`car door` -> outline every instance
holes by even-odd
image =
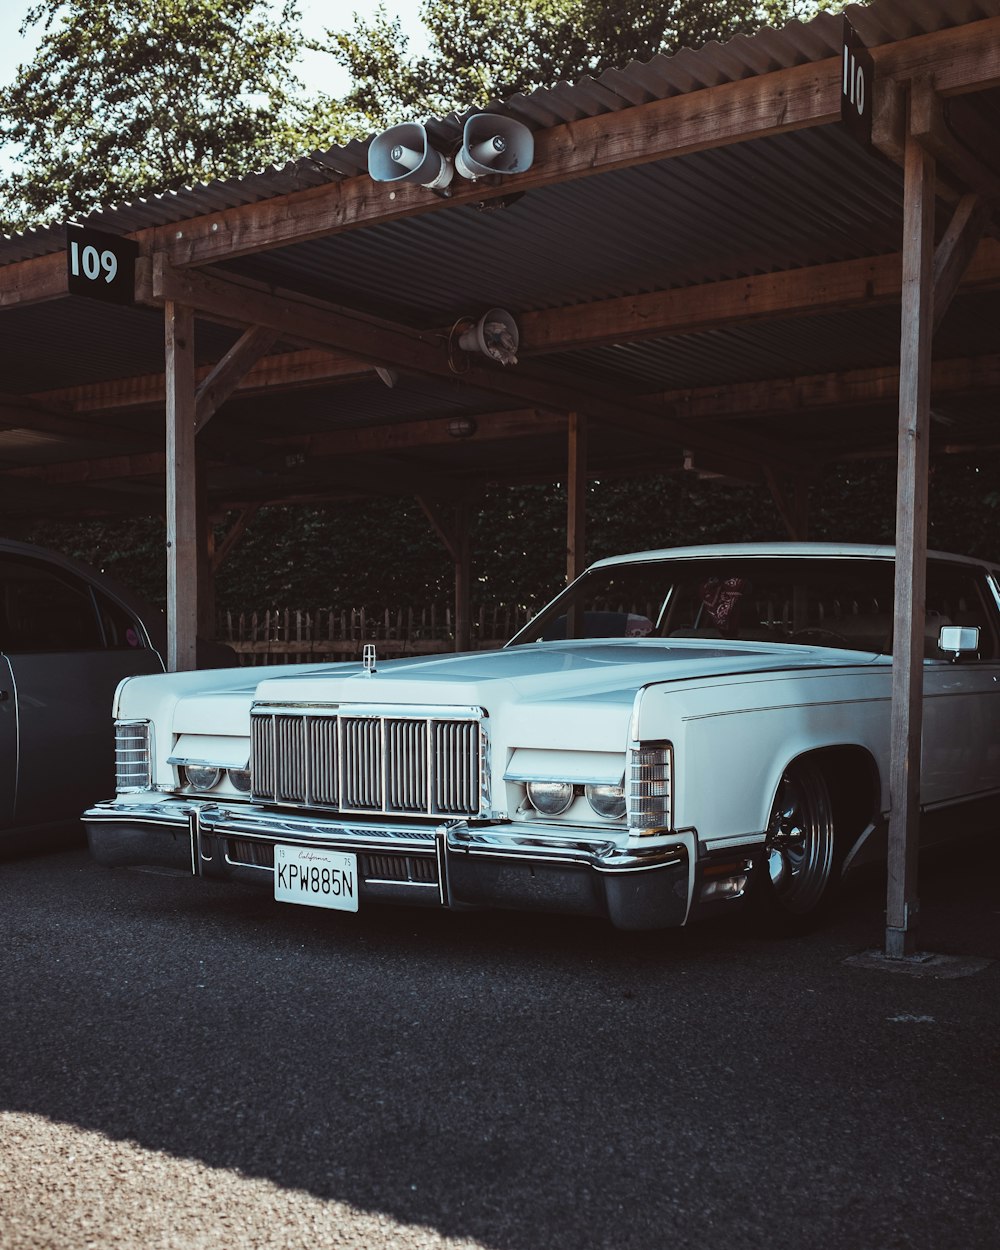
[[[149,647],[142,627],[122,606],[87,581],[45,562],[3,555],[0,559],[3,610],[0,614],[0,640],[10,696],[0,704],[0,748],[4,753],[4,780],[12,771],[8,758],[12,747],[17,761],[12,805],[5,797],[0,818],[7,827],[24,828],[74,821],[87,805],[114,792],[114,750],[112,702],[117,683],[126,675],[162,671],[159,655]]]
[[[972,566],[942,561],[929,561],[927,571],[925,664],[924,671],[924,715],[921,796],[924,806],[982,796],[1000,791],[1000,638],[997,627],[997,609],[985,572]],[[980,631],[979,653],[955,659],[939,652],[936,643],[941,625],[977,626]]]
[[[17,761],[17,738],[16,705],[13,690],[13,679],[6,657],[0,656],[0,830],[12,824],[16,783]]]

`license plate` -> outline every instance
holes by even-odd
[[[279,901],[357,912],[358,906],[357,855],[321,849],[276,845],[274,863],[274,898]]]

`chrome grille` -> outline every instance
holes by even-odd
[[[462,716],[448,715],[446,710],[424,715],[407,708],[405,716],[352,708],[337,714],[268,708],[255,710],[252,716],[252,792],[255,799],[279,803],[332,808],[342,812],[426,816],[467,816],[479,814],[483,801],[483,731],[478,709]]]
[[[115,734],[116,789],[120,793],[136,792],[150,789],[152,784],[151,769],[151,727],[149,721],[115,721]]]

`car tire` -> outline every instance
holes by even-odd
[[[754,865],[752,890],[759,927],[769,933],[790,934],[803,932],[816,925],[828,911],[840,885],[842,852],[838,843],[834,802],[825,774],[817,762],[806,758],[791,762],[780,779],[767,826],[765,844]]]

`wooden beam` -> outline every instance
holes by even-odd
[[[536,153],[533,168],[492,188],[457,180],[447,200],[419,186],[376,184],[363,175],[135,234],[146,254],[164,251],[175,265],[208,264],[420,213],[442,211],[464,204],[802,128],[839,122],[841,58],[834,57],[746,78],[539,130],[535,135]],[[933,73],[939,91],[946,95],[985,89],[1000,83],[1000,19],[992,18],[872,48],[877,78],[908,79],[919,73]]]
[[[905,169],[902,320],[901,335],[894,628],[893,634],[889,849],[885,954],[890,959],[902,959],[916,951],[917,871],[920,790],[927,527],[931,342],[933,330],[934,160],[912,135],[907,142]]]
[[[789,538],[793,541],[805,541],[808,536],[808,498],[807,483],[799,479],[794,479],[790,482],[781,480],[769,467],[764,466],[764,475],[773,500],[785,527]]]
[[[805,419],[835,410],[893,404],[898,407],[899,367],[895,364],[873,368],[663,392],[644,398],[659,401],[667,411],[686,421],[754,419],[799,415]],[[269,436],[260,441],[271,456],[293,448],[302,451],[309,459],[338,458],[454,445],[447,417],[292,436]],[[25,478],[57,484],[81,483],[162,475],[166,467],[163,450],[0,469],[0,479]],[[931,372],[931,398],[965,397],[1000,390],[1000,354],[934,361]],[[484,442],[564,435],[566,415],[531,408],[473,414],[477,429],[470,442]],[[696,472],[754,482],[762,481],[762,471],[720,456],[688,453],[688,467]],[[881,448],[835,454],[841,460],[896,454],[895,444]],[[951,453],[975,450],[975,444],[936,445],[936,452]]]
[[[430,495],[422,493],[415,497],[434,530],[448,551],[454,565],[455,649],[458,652],[471,650],[471,507],[466,499],[458,499],[451,511]]]
[[[566,579],[568,583],[576,579],[586,567],[586,498],[588,477],[587,472],[587,419],[576,413],[569,413],[567,424],[567,488]]]
[[[175,265],[208,264],[420,213],[438,211],[624,167],[651,162],[803,128],[838,122],[841,59],[832,58],[758,75],[539,130],[536,134],[536,159],[531,169],[494,187],[459,182],[447,200],[421,187],[376,185],[366,174],[132,233],[146,256],[164,251]],[[871,48],[879,84],[904,81],[920,74],[932,75],[937,93],[948,97],[1000,86],[1000,17],[987,19]],[[65,254],[60,252],[0,267],[0,307],[22,305],[66,294]]]
[[[282,390],[342,382],[354,382],[373,375],[373,366],[344,353],[323,348],[289,352],[266,356],[251,368],[236,384],[235,393],[247,396]],[[67,412],[109,412],[117,409],[136,410],[147,408],[160,409],[165,401],[165,379],[162,373],[128,377],[35,393],[28,398],[42,404],[62,405]],[[196,380],[199,385],[207,379],[215,366],[201,366],[196,371]]]
[[[18,307],[67,296],[67,267],[66,252],[61,250],[56,253],[17,262],[0,267],[0,309]]]
[[[71,440],[123,443],[135,446],[153,445],[153,440],[143,434],[134,432],[125,426],[110,426],[91,419],[62,415],[67,409],[57,405],[62,411],[56,411],[44,402],[32,397],[25,397],[20,400],[14,399],[0,400],[0,429],[12,430],[17,429],[31,430]]]
[[[747,419],[813,413],[822,414],[834,409],[891,404],[898,406],[899,384],[899,366],[895,364],[872,368],[830,372],[816,375],[662,392],[662,402],[681,419],[692,421]],[[933,361],[931,375],[931,390],[934,397],[961,396],[1000,389],[1000,353],[986,356]]]
[[[1000,17],[990,17],[935,32],[870,48],[875,64],[876,78],[892,78],[903,82],[923,76],[931,78],[939,94],[946,97],[988,90],[1000,85]],[[864,38],[864,14],[851,18],[857,21],[857,27]]]
[[[938,329],[959,286],[962,277],[974,253],[990,215],[989,207],[979,194],[968,194],[961,200],[942,239],[935,252],[933,276],[934,292],[934,330]]]
[[[196,433],[200,432],[222,404],[226,401],[246,374],[259,359],[267,353],[278,337],[277,332],[269,327],[254,326],[249,328],[197,386],[195,426]]]
[[[271,292],[253,284],[213,275],[173,269],[161,255],[153,259],[152,298],[187,304],[206,317],[244,318],[248,323],[270,327],[314,343],[338,347],[374,363],[391,364],[417,373],[456,380],[456,364],[446,335],[363,318],[287,292]],[[617,389],[592,384],[584,388],[572,376],[523,368],[505,369],[495,365],[478,364],[470,357],[457,374],[467,385],[545,408],[575,410],[625,428],[699,450],[720,451],[734,459],[744,459],[753,465],[766,458],[784,467],[803,470],[793,450],[760,440],[749,440],[732,432],[704,434],[697,428],[678,425],[659,407],[623,397]]]
[[[538,351],[719,328],[750,318],[780,317],[888,305],[900,299],[901,263],[899,256],[869,258],[778,274],[571,307],[520,316],[522,340]],[[82,428],[66,413],[109,412],[115,409],[161,408],[166,387],[161,373],[44,392],[6,402],[12,409],[0,405],[0,424],[116,442],[127,436],[141,445],[149,440],[123,427],[101,425],[92,421]],[[374,366],[345,352],[323,348],[264,357],[237,382],[236,394],[260,394],[275,389],[340,381],[353,382],[371,376]],[[961,278],[965,290],[984,290],[1000,285],[1000,242],[986,238],[979,243]],[[671,394],[665,397],[680,421],[696,416]],[[27,416],[18,410],[24,402],[37,414],[28,428]],[[200,385],[207,380],[213,370],[205,366],[196,373]]]
[[[910,106],[910,133],[934,157],[938,176],[943,168],[955,175],[965,189],[993,200],[1000,198],[1000,178],[987,163],[997,142],[994,135],[990,151],[981,155],[967,145],[965,133],[953,131],[946,122],[943,101],[932,82],[924,77],[914,81],[911,91]]]
[[[190,307],[168,301],[165,308],[166,408],[167,603],[168,645],[167,667],[170,672],[192,670],[197,665],[196,648],[198,617],[198,541],[196,487],[194,351],[194,315]]]
[[[415,185],[376,184],[365,174],[189,220],[135,233],[145,254],[165,252],[174,265],[202,265],[331,235],[347,229],[391,221],[419,213],[434,212],[608,171],[839,120],[840,57],[759,75],[536,131],[534,162],[531,169],[492,187],[456,179],[448,199]]]
[[[251,522],[258,512],[261,505],[257,504],[252,504],[240,509],[237,517],[224,536],[222,542],[217,545],[212,553],[211,564],[211,569],[213,576],[219,571],[223,564],[245,533]]]
[[[901,255],[895,254],[790,270],[549,310],[519,314],[520,353],[530,355],[713,330],[754,320],[783,318],[889,306],[901,299]],[[987,238],[973,251],[965,285],[970,289],[985,289],[1000,286],[1000,242]]]

